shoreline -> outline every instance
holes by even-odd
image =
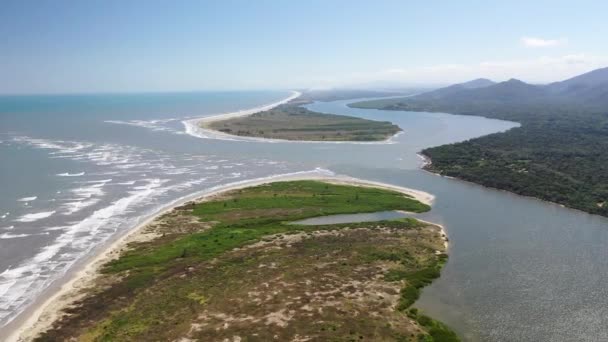
[[[203,201],[228,191],[280,181],[309,180],[325,181],[329,183],[356,186],[368,186],[396,191],[406,194],[423,203],[431,205],[435,197],[431,194],[422,191],[379,182],[368,181],[352,177],[332,174],[322,174],[318,168],[314,170],[270,176],[227,184],[210,188],[173,201],[115,239],[96,249],[88,260],[84,261],[81,267],[74,269],[65,275],[66,281],[58,286],[54,293],[49,293],[47,298],[41,298],[39,303],[35,302],[14,319],[15,325],[12,330],[7,332],[6,342],[29,341],[50,327],[55,321],[61,317],[63,311],[83,296],[81,290],[91,287],[97,278],[100,267],[110,261],[118,257],[130,242],[151,240],[156,236],[145,229],[164,214],[189,201]],[[423,221],[431,224],[439,226],[446,237],[444,227],[434,223]],[[29,313],[26,317],[19,317]]]
[[[482,184],[456,177],[444,175],[430,170],[426,167],[432,164],[431,158],[420,153],[416,153],[423,161],[422,165],[418,168],[422,171],[438,177],[458,181],[467,184],[483,188],[483,189],[496,191],[505,193],[511,195],[525,198],[537,201],[546,204],[559,207],[565,209],[570,210],[589,215],[600,217],[608,220],[608,217],[601,215],[588,212],[581,209],[570,207],[560,203],[554,202],[537,197],[528,195],[519,194],[515,192],[509,190],[488,186]]]
[[[213,122],[242,117],[251,115],[272,109],[278,106],[289,102],[301,96],[303,93],[293,90],[290,96],[277,102],[249,109],[203,117],[185,120],[181,121],[185,129],[185,133],[191,136],[204,139],[212,139],[229,141],[252,142],[277,143],[306,143],[329,144],[364,144],[368,145],[379,144],[394,144],[394,138],[404,133],[402,130],[381,141],[332,141],[310,140],[293,140],[253,137],[248,137],[229,134],[210,128],[205,125]]]

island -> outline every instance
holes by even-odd
[[[440,270],[447,260],[447,239],[441,226],[411,218],[371,222],[313,225],[297,224],[300,220],[337,214],[373,213],[383,211],[402,211],[417,213],[430,210],[429,201],[414,194],[376,185],[335,180],[290,180],[266,183],[214,193],[196,201],[188,202],[164,213],[140,228],[115,248],[110,260],[105,260],[86,286],[76,287],[48,305],[37,328],[30,331],[37,341],[77,340],[92,341],[244,341],[368,340],[423,341],[458,341],[458,336],[445,325],[412,307],[422,289],[440,275]]]
[[[288,103],[279,105],[271,109],[249,115],[211,121],[200,122],[202,128],[209,129],[236,136],[299,141],[350,141],[363,142],[384,141],[401,131],[401,128],[387,121],[377,121],[349,116],[319,113],[307,109],[301,106],[310,102],[306,100],[293,100]]]

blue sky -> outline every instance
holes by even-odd
[[[411,85],[452,83],[480,77],[502,80],[514,77],[533,82],[549,82],[608,65],[608,1],[337,1],[210,1],[120,1],[4,0],[0,6],[0,93],[36,93],[269,89],[304,87],[323,88],[376,82]]]

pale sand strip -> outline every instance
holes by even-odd
[[[110,261],[116,259],[126,248],[130,242],[150,240],[156,236],[152,233],[148,232],[145,228],[163,214],[184,203],[192,200],[192,196],[174,203],[171,207],[157,213],[134,228],[127,234],[119,238],[98,254],[79,271],[73,273],[68,281],[42,303],[30,309],[27,318],[22,320],[6,340],[7,342],[22,341],[30,341],[51,326],[53,322],[60,318],[64,309],[72,305],[84,296],[82,290],[92,287],[95,283],[100,267]],[[306,180],[320,180],[335,184],[373,187],[397,191],[408,195],[425,204],[432,204],[434,196],[426,192],[378,182],[367,181],[345,176],[325,175],[315,171],[273,176],[234,183],[215,188],[211,191],[199,196],[195,201],[203,201],[228,191],[279,181]]]
[[[209,124],[213,122],[252,115],[261,112],[269,110],[298,98],[303,93],[293,90],[290,96],[280,101],[270,104],[250,109],[228,113],[199,118],[190,119],[181,121],[185,128],[185,132],[190,135],[198,138],[211,139],[234,141],[243,141],[273,143],[297,143],[348,144],[364,144],[368,145],[381,144],[395,144],[394,138],[404,133],[402,130],[382,141],[317,141],[293,140],[266,138],[240,136],[226,133],[213,129],[209,128]]]
[[[426,223],[437,226],[441,229],[440,230],[443,240],[444,238],[444,244],[445,250],[447,253],[449,245],[449,240],[446,229],[445,228],[443,225],[428,221],[420,219],[417,218],[418,221]]]
[[[292,91],[292,94],[286,98],[277,102],[249,109],[199,118],[196,118],[182,121],[185,128],[185,132],[190,135],[200,138],[228,140],[238,140],[239,137],[214,130],[204,128],[202,124],[246,116],[272,109],[278,106],[289,102],[297,98],[303,94],[297,91]]]

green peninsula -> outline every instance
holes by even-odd
[[[152,239],[132,241],[119,257],[104,266],[93,287],[77,295],[79,300],[64,310],[66,314],[36,340],[41,341],[75,340],[84,341],[271,341],[350,341],[354,340],[393,341],[458,341],[458,337],[443,324],[424,315],[411,306],[418,297],[422,288],[436,279],[447,259],[444,234],[439,226],[409,218],[389,221],[312,226],[289,224],[298,220],[326,215],[398,210],[426,212],[430,207],[400,192],[369,187],[313,181],[290,181],[273,183],[221,193],[201,201],[191,202],[162,215],[142,229],[143,233],[152,234]]]
[[[248,116],[204,123],[203,127],[238,136],[303,141],[382,141],[387,139],[399,132],[401,128],[389,122],[369,120],[355,117],[314,112],[300,106],[301,101],[281,105],[275,108]]]

